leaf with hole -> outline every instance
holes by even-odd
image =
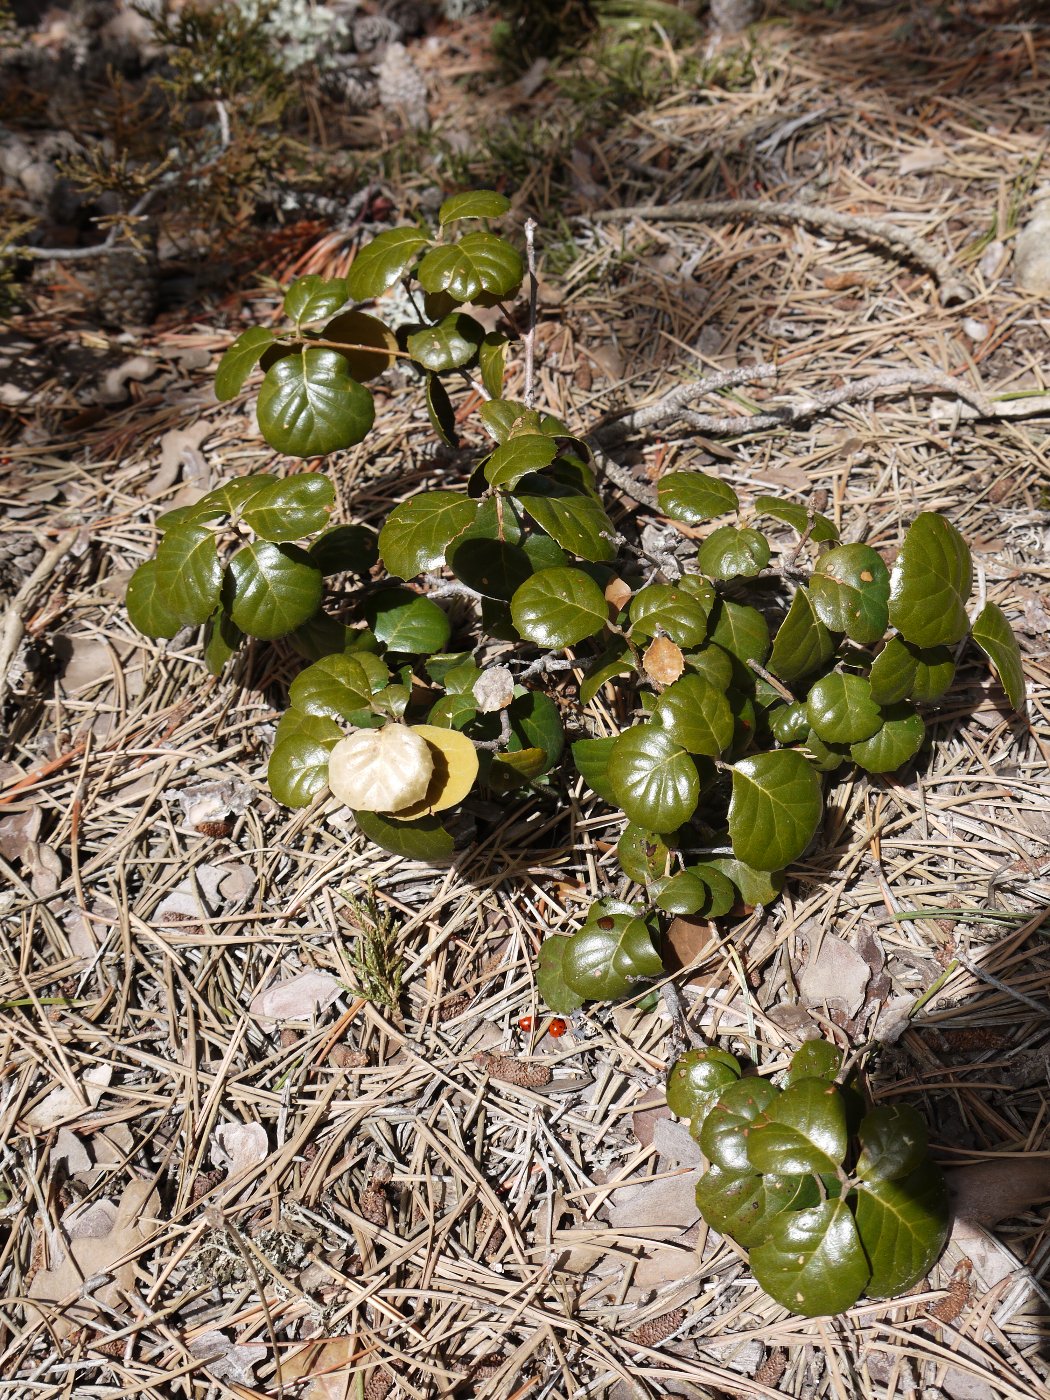
[[[778,1304],[805,1316],[835,1315],[846,1310],[858,1300],[871,1274],[854,1219],[845,1201],[830,1199],[809,1209],[777,1215],[771,1222],[768,1238],[751,1251],[750,1264],[757,1282]]]
[[[762,495],[756,498],[752,507],[756,514],[769,516],[787,524],[801,535],[809,529],[809,538],[818,544],[838,540],[839,531],[832,521],[818,512],[811,512],[802,504],[779,498]]]
[[[1015,635],[1003,611],[996,604],[988,602],[975,620],[972,633],[973,640],[988,659],[1000,681],[1013,709],[1019,713],[1024,713],[1026,707],[1025,680],[1020,651]]]
[[[342,278],[325,279],[318,275],[311,274],[293,280],[285,295],[283,307],[285,314],[299,326],[311,323],[334,314],[346,303],[348,296],[346,281]]]
[[[696,764],[685,749],[661,726],[646,722],[626,730],[617,737],[609,758],[608,776],[617,803],[630,820],[646,829],[664,833],[674,831],[692,816],[699,800],[700,782]]]
[[[454,841],[437,816],[425,816],[410,822],[398,820],[376,812],[354,811],[354,816],[358,826],[367,838],[382,849],[400,857],[428,864],[445,864],[451,859],[454,849]]]
[[[235,623],[247,635],[268,641],[283,636],[305,623],[319,609],[322,592],[321,570],[306,552],[294,545],[257,542],[239,550],[228,563],[223,583],[223,603]]]
[[[274,333],[265,327],[255,326],[243,331],[224,353],[217,369],[214,382],[216,396],[221,403],[235,398],[264,353],[275,341]]]
[[[536,984],[539,995],[550,1010],[559,1015],[571,1014],[583,1004],[584,998],[572,989],[565,980],[563,964],[571,939],[557,935],[548,935],[541,944],[536,965]]]
[[[878,1298],[897,1296],[911,1288],[926,1275],[943,1250],[949,1229],[949,1198],[944,1176],[933,1163],[927,1161],[901,1180],[866,1181],[856,1192],[856,1225],[871,1267],[871,1277],[867,1284],[868,1295]]]
[[[763,534],[750,529],[726,525],[717,529],[701,544],[697,556],[698,565],[702,572],[713,579],[726,580],[738,577],[753,577],[766,567],[770,559],[769,543]]]
[[[378,297],[403,277],[414,265],[422,248],[429,245],[430,239],[413,227],[401,227],[381,233],[356,253],[346,279],[349,294],[354,300],[361,301]]]
[[[157,548],[155,581],[158,592],[164,597],[166,609],[184,625],[199,625],[209,619],[218,603],[222,577],[222,569],[213,532],[206,527],[187,524],[168,530]]]
[[[768,1080],[749,1076],[727,1086],[707,1114],[698,1140],[705,1156],[717,1167],[729,1173],[748,1173],[752,1170],[747,1153],[747,1139],[752,1124],[780,1093]]]
[[[391,329],[379,319],[357,310],[348,310],[334,317],[323,329],[323,340],[337,342],[352,377],[362,383],[377,377],[395,362],[398,347],[397,338]]]
[[[953,644],[961,640],[969,629],[966,604],[972,589],[973,571],[970,550],[960,534],[944,516],[933,512],[919,515],[908,529],[890,577],[889,596],[889,620],[905,640],[924,648]]]
[[[714,757],[720,756],[732,743],[734,732],[734,719],[726,695],[698,675],[686,675],[671,685],[658,697],[651,718],[666,730],[674,740],[690,753]]]
[[[819,670],[834,656],[836,648],[835,640],[817,615],[809,592],[803,587],[798,587],[788,611],[775,636],[767,668],[776,676],[790,684]]]
[[[267,370],[259,394],[257,406],[258,423],[265,441],[277,451],[301,458],[323,455],[355,445],[366,436],[374,421],[374,405],[371,394],[350,375],[345,359],[338,351],[305,347],[301,353],[282,357]]]
[[[739,500],[734,490],[718,479],[701,472],[673,472],[663,476],[657,483],[657,496],[659,507],[667,517],[692,525],[738,509]]]
[[[267,778],[272,793],[279,802],[290,807],[306,807],[319,792],[327,786],[329,757],[332,749],[344,736],[343,728],[328,716],[306,714],[293,709],[286,712],[278,726],[274,747],[268,763]]]
[[[420,494],[400,503],[390,512],[379,534],[378,543],[380,555],[388,573],[407,580],[423,572],[437,568],[444,562],[446,549],[450,542],[474,521],[478,513],[478,504],[456,491],[433,491]]]
[[[650,932],[643,919],[627,914],[601,914],[595,918],[589,917],[587,922],[570,940],[562,961],[562,972],[568,986],[585,999],[614,999],[629,993],[640,980],[662,976],[663,965],[652,943]]]
[[[620,867],[630,879],[643,885],[668,874],[671,857],[671,849],[662,836],[628,822],[618,841],[616,851]]]
[[[908,1104],[895,1105],[881,1105],[871,1110],[862,1120],[858,1132],[862,1150],[856,1166],[857,1175],[867,1181],[896,1180],[909,1176],[925,1162],[928,1139],[926,1125],[920,1114]]]
[[[457,220],[475,218],[497,218],[509,211],[511,202],[504,196],[491,190],[475,190],[460,193],[449,197],[440,206],[438,220],[442,227]]]
[[[590,562],[607,562],[615,558],[614,529],[602,505],[595,497],[566,493],[552,489],[543,493],[519,491],[516,497],[529,516],[562,548]]]
[[[811,728],[826,743],[846,744],[870,738],[883,724],[883,713],[872,698],[870,685],[866,678],[848,673],[835,671],[817,681],[810,689],[807,699],[807,714]]]
[[[794,750],[778,750],[742,759],[732,769],[732,795],[729,810],[729,833],[736,858],[757,870],[778,871],[789,865],[803,853],[815,833],[823,812],[820,779],[806,757]]]
[[[453,312],[434,325],[424,327],[407,337],[406,346],[411,357],[426,369],[435,373],[463,367],[473,362],[484,336],[484,328],[473,318],[461,312]]]
[[[370,597],[365,606],[365,617],[378,640],[386,645],[388,651],[412,655],[426,655],[443,650],[451,634],[451,627],[447,616],[437,604],[408,590],[395,588],[382,590]]]
[[[261,538],[276,542],[294,541],[324,528],[335,501],[335,491],[330,479],[319,473],[305,472],[283,479],[274,479],[252,497],[241,513],[244,523]]]
[[[858,643],[868,645],[881,639],[887,628],[890,581],[885,564],[876,551],[864,544],[850,544],[833,549],[821,556],[811,577],[809,587],[814,611],[823,624],[834,632],[843,633]]]
[[[754,1125],[748,1136],[748,1159],[753,1170],[785,1174],[826,1173],[835,1174],[845,1159],[848,1141],[845,1104],[837,1088],[823,1079],[813,1078],[795,1081],[773,1101]]]
[[[645,639],[663,632],[680,647],[687,648],[699,646],[707,636],[709,616],[715,600],[713,588],[709,596],[697,596],[696,592],[668,584],[650,584],[635,594],[630,605],[631,635]]]
[[[955,673],[955,664],[951,651],[945,646],[926,649],[915,647],[899,636],[892,636],[873,662],[869,675],[872,697],[879,705],[891,705],[906,699],[921,703],[930,703],[940,698],[950,685]]]
[[[125,603],[131,623],[143,634],[155,638],[173,638],[183,625],[179,617],[172,609],[170,593],[158,585],[156,560],[150,560],[138,567],[129,580],[125,597]]]
[[[598,583],[577,568],[549,568],[536,573],[515,591],[511,604],[514,626],[523,637],[543,647],[560,648],[573,645],[603,629],[609,617],[609,606]]]
[[[869,773],[897,772],[919,752],[925,737],[925,725],[921,716],[910,703],[903,702],[884,709],[882,726],[873,735],[862,741],[852,743],[849,748],[850,755],[859,766]]]

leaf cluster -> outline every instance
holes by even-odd
[[[868,1109],[854,1082],[842,1083],[842,1054],[826,1041],[803,1043],[779,1084],[762,1077],[744,1077],[734,1056],[716,1049],[692,1050],[675,1062],[668,1078],[667,1095],[672,1112],[690,1120],[690,1131],[701,1147],[706,1167],[697,1186],[697,1202],[705,1222],[749,1250],[755,1280],[782,1306],[807,1316],[838,1314],[862,1297],[891,1298],[906,1292],[925,1276],[944,1248],[949,1224],[948,1192],[942,1173],[927,1156],[927,1132],[921,1116],[908,1105],[883,1105]]]

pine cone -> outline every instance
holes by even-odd
[[[0,594],[14,594],[30,575],[42,556],[43,550],[33,537],[27,534],[0,535]]]
[[[403,31],[394,19],[383,16],[363,16],[354,22],[352,31],[355,49],[360,53],[372,53],[394,43],[399,43],[404,36]]]
[[[121,328],[151,324],[156,313],[158,296],[156,265],[152,257],[130,248],[123,248],[101,258],[96,280],[98,311],[102,322]]]
[[[377,73],[380,104],[385,110],[400,113],[408,126],[422,130],[429,126],[426,83],[403,44],[389,44]]]

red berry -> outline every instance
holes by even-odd
[[[519,1019],[518,1023],[519,1029],[523,1032],[530,1032],[533,1027],[533,1018],[530,1016],[524,1016]]]
[[[551,1037],[558,1038],[565,1034],[568,1028],[567,1024],[562,1018],[553,1018],[548,1028],[548,1033]]]

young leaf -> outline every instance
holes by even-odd
[[[377,537],[371,528],[361,525],[341,525],[328,530],[313,542],[308,552],[310,557],[326,577],[343,572],[353,572],[364,578],[379,559]]]
[[[930,703],[940,698],[948,688],[955,674],[955,664],[950,650],[944,646],[927,649],[915,647],[899,636],[892,636],[872,665],[869,675],[872,697],[878,705],[891,705],[906,699],[922,703]]]
[[[639,980],[661,976],[663,965],[652,944],[649,930],[642,919],[626,914],[605,914],[588,923],[569,939],[562,961],[562,973],[567,986],[585,999],[613,999],[627,994]]]
[[[1025,681],[1020,651],[1015,635],[1004,613],[996,604],[989,602],[983,607],[974,624],[972,632],[973,640],[990,661],[1014,710],[1023,714],[1026,708]]]
[[[916,755],[921,747],[925,736],[925,722],[912,705],[905,702],[886,708],[883,712],[883,722],[875,734],[862,741],[852,743],[849,750],[852,758],[861,767],[871,773],[895,772]]]
[[[833,656],[836,649],[835,640],[817,615],[809,592],[803,587],[797,587],[789,609],[775,636],[767,668],[776,676],[790,684],[822,668]]]
[[[507,343],[507,337],[495,332],[488,332],[479,349],[479,362],[483,386],[493,400],[498,400],[502,393]]]
[[[482,232],[465,234],[456,244],[435,246],[423,259],[417,273],[420,285],[429,293],[447,292],[459,302],[472,301],[481,291],[501,298],[516,290],[520,284],[524,271],[520,256],[510,244],[493,234]]]
[[[898,1180],[907,1176],[920,1167],[925,1159],[928,1139],[926,1125],[920,1114],[908,1104],[895,1105],[880,1105],[867,1114],[861,1122],[858,1133],[862,1148],[856,1169],[858,1177],[869,1181]]]
[[[558,648],[573,645],[603,629],[609,617],[609,607],[598,584],[578,568],[549,568],[535,574],[517,589],[511,603],[513,623],[522,636],[543,647]]]
[[[401,821],[376,812],[354,811],[354,816],[358,826],[367,838],[382,849],[401,857],[429,864],[444,864],[451,859],[454,849],[454,840],[436,816],[425,816],[410,822]]]
[[[748,1159],[753,1170],[785,1174],[834,1173],[845,1159],[848,1143],[845,1103],[837,1088],[822,1079],[802,1079],[787,1087],[768,1107],[752,1128],[747,1139]]]
[[[787,1177],[770,1174],[763,1176],[749,1172],[729,1173],[713,1167],[700,1178],[696,1190],[696,1202],[705,1221],[720,1233],[730,1235],[746,1248],[752,1249],[768,1238],[773,1221],[787,1212],[815,1204],[819,1198],[812,1176]]]
[[[867,1284],[867,1293],[876,1298],[897,1296],[912,1287],[925,1276],[944,1248],[949,1227],[949,1199],[944,1177],[933,1163],[926,1162],[902,1180],[867,1181],[856,1193],[856,1225],[871,1267],[871,1277]]]
[[[676,1060],[667,1076],[666,1091],[668,1107],[676,1116],[696,1121],[702,1118],[725,1089],[740,1079],[741,1067],[735,1056],[714,1048],[688,1050]]]
[[[713,588],[709,597],[698,597],[695,591],[667,584],[652,584],[641,589],[631,601],[630,614],[633,635],[644,638],[663,632],[678,645],[685,648],[698,646],[707,636],[709,615],[714,602]]]
[[[747,1153],[747,1140],[750,1126],[780,1093],[768,1080],[749,1076],[727,1086],[707,1114],[698,1139],[704,1154],[716,1167],[731,1173],[747,1173],[752,1170]]]
[[[765,536],[753,530],[727,525],[717,529],[701,544],[697,557],[698,566],[704,574],[715,579],[726,580],[737,577],[753,577],[766,567],[770,559],[770,549]]]
[[[565,495],[551,491],[540,494],[530,491],[517,493],[517,499],[531,518],[564,549],[590,562],[609,562],[615,557],[616,548],[612,538],[615,533],[602,505],[593,497],[573,494]]]
[[[966,635],[969,625],[965,606],[972,588],[972,561],[968,546],[954,526],[944,516],[934,513],[923,513],[918,516],[907,531],[890,579],[889,620],[907,641],[924,648],[956,643]]]
[[[835,1046],[824,1040],[817,1039],[804,1042],[792,1057],[791,1064],[785,1079],[785,1085],[791,1085],[803,1079],[835,1080],[842,1065],[842,1054]]]
[[[158,585],[156,560],[150,560],[138,567],[131,576],[126,591],[125,602],[131,623],[144,635],[156,638],[173,638],[183,625],[178,615],[172,610],[170,594]]]
[[[346,303],[348,296],[346,281],[342,277],[327,280],[317,275],[311,274],[297,279],[291,283],[284,297],[284,311],[289,318],[295,321],[297,326],[310,323],[332,315]]]
[[[379,297],[412,268],[422,248],[428,245],[430,240],[416,228],[402,227],[381,233],[356,253],[346,280],[349,295],[357,302]]]
[[[725,695],[698,675],[686,675],[671,685],[660,695],[652,712],[652,720],[666,729],[673,739],[690,753],[717,757],[730,747],[734,732],[733,715]]]
[[[869,1281],[870,1271],[853,1216],[844,1201],[830,1199],[807,1210],[781,1214],[772,1219],[768,1240],[751,1250],[750,1263],[757,1282],[778,1304],[805,1316],[835,1315],[853,1306]]]
[[[255,326],[243,331],[224,353],[217,369],[215,377],[215,393],[220,402],[231,400],[239,393],[248,377],[264,353],[275,341],[274,333],[265,327]]]
[[[274,479],[251,497],[241,514],[244,523],[263,539],[278,542],[297,540],[324,528],[335,501],[335,491],[330,479],[320,473],[306,472],[283,479]]]
[[[817,617],[834,632],[844,633],[854,641],[866,645],[880,640],[887,627],[889,591],[889,574],[881,557],[866,544],[850,544],[833,549],[822,555],[810,580],[810,594]]]
[[[259,393],[257,408],[258,423],[265,441],[276,450],[303,459],[354,446],[366,436],[374,421],[374,404],[370,392],[351,377],[345,359],[338,351],[305,347],[302,352],[281,358],[268,368]]]
[[[451,626],[447,616],[437,604],[406,589],[393,588],[380,590],[367,601],[365,608],[365,616],[377,639],[386,645],[388,651],[414,655],[426,655],[443,650],[451,634]]]
[[[294,545],[257,542],[239,550],[228,564],[223,584],[223,604],[235,623],[245,634],[265,640],[272,640],[295,630],[315,614],[320,605],[322,590],[322,573],[309,555]]]
[[[475,190],[460,193],[449,197],[441,205],[438,216],[439,223],[442,227],[457,220],[472,218],[498,218],[510,209],[510,202],[505,196],[490,190]]]
[[[737,509],[740,502],[734,490],[718,479],[701,472],[673,472],[663,476],[657,483],[657,496],[660,509],[669,517],[687,524],[696,524]]]
[[[729,811],[729,831],[734,853],[738,860],[759,870],[776,871],[788,866],[803,853],[815,833],[821,817],[822,803],[820,780],[812,766],[802,754],[794,750],[778,750],[739,760],[732,770],[732,795]]]
[[[334,341],[345,347],[340,349],[352,377],[359,382],[363,383],[380,375],[394,363],[398,347],[397,338],[387,325],[377,318],[356,310],[348,310],[336,315],[323,329],[323,338],[328,341]],[[359,347],[374,347],[365,350]]]
[[[279,724],[274,748],[268,763],[268,783],[275,798],[287,807],[306,807],[319,792],[327,786],[329,754],[343,736],[343,729],[332,719],[319,715],[307,715],[293,709],[286,712]]]
[[[478,513],[477,503],[455,491],[433,491],[423,493],[399,504],[389,514],[380,532],[378,542],[380,556],[389,573],[406,580],[443,564],[447,545],[474,521]]]
[[[782,745],[791,745],[804,740],[810,728],[806,706],[801,701],[787,705],[783,705],[771,711],[768,716],[770,728],[777,741]]]
[[[801,535],[810,527],[809,538],[818,543],[830,542],[838,539],[839,532],[833,522],[822,514],[810,511],[801,504],[780,498],[760,495],[754,502],[753,507],[756,515],[767,515],[789,525]]]
[[[492,486],[514,487],[523,476],[547,466],[557,455],[557,446],[553,439],[539,432],[527,431],[514,434],[491,454],[485,466],[485,476]]]
[[[184,625],[199,625],[209,619],[218,603],[222,577],[222,571],[213,532],[206,527],[187,524],[168,530],[157,548],[155,581],[157,589],[164,599],[166,609]]]
[[[611,805],[617,805],[614,791],[608,775],[608,763],[616,738],[612,737],[577,740],[572,746],[573,761],[580,775],[589,787],[597,796]]]
[[[629,819],[645,829],[663,833],[674,831],[692,816],[699,799],[700,783],[696,765],[685,749],[674,740],[667,730],[655,724],[645,723],[626,730],[616,738],[609,758],[608,776],[616,801]]]
[[[324,716],[333,720],[357,723],[355,716],[358,711],[370,709],[373,691],[368,676],[359,659],[345,654],[324,657],[298,674],[292,682],[289,691],[290,704],[297,710],[305,714]]]
[[[865,678],[847,673],[835,671],[817,681],[810,690],[807,699],[807,713],[810,725],[817,735],[827,743],[851,743],[867,739],[878,731],[883,722],[882,712],[872,699],[870,684]]]

